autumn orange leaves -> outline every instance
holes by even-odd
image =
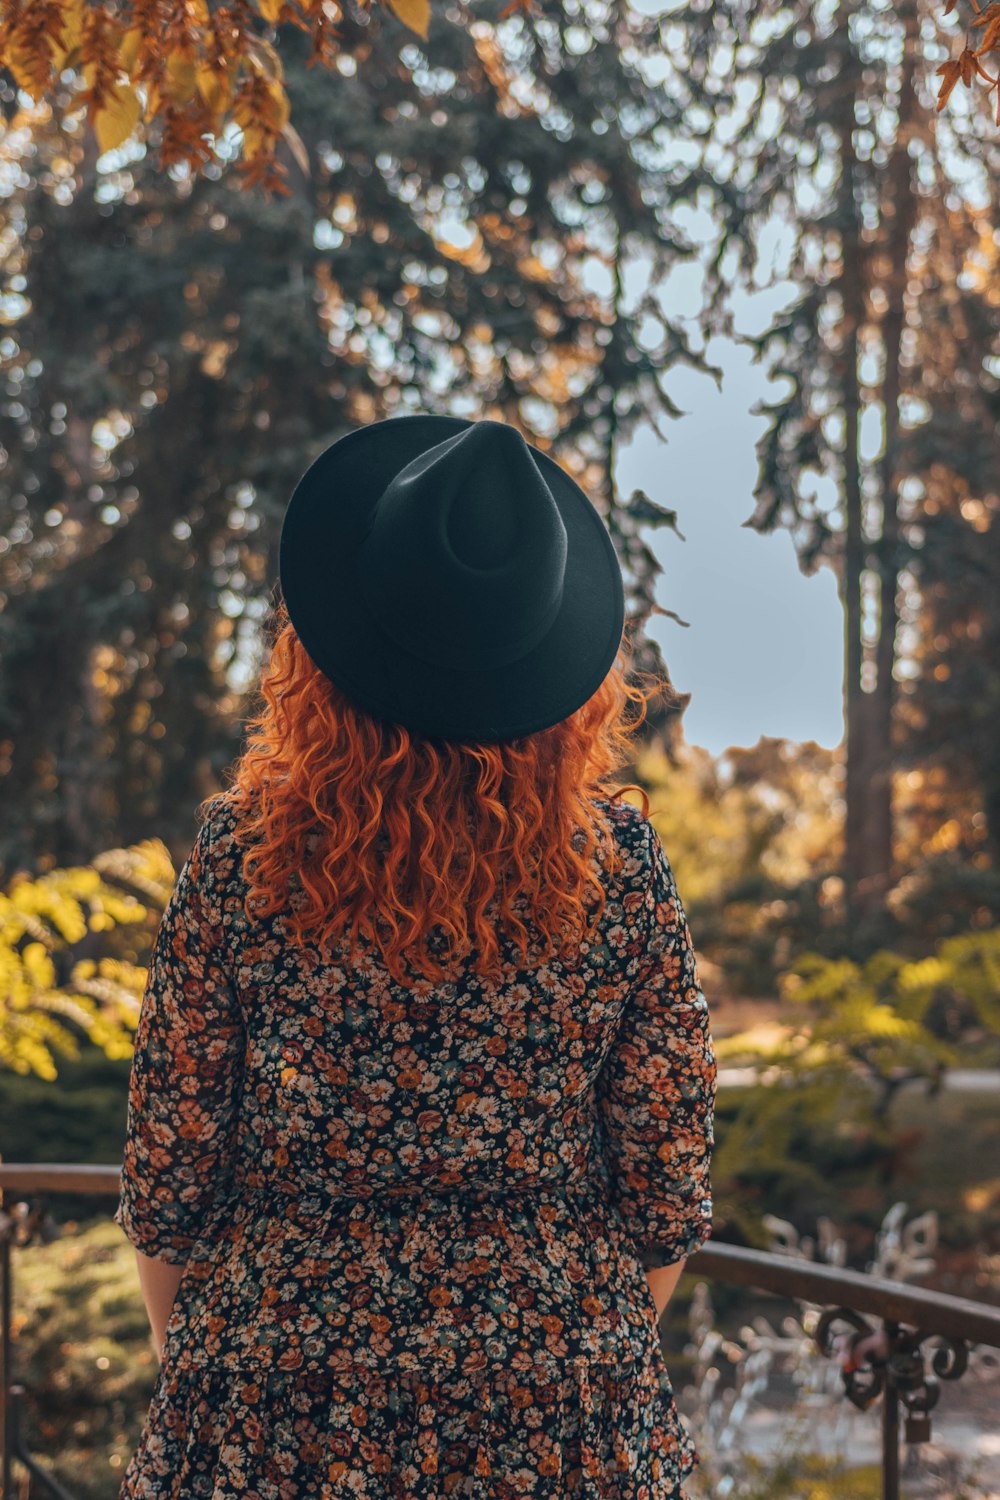
[[[977,18],[971,22],[971,29],[984,29],[978,47],[974,47],[967,41],[960,55],[940,65],[936,71],[941,80],[936,109],[942,110],[958,81],[970,88],[977,77],[987,82],[989,92],[996,92],[996,120],[1000,125],[1000,3],[993,2],[982,8],[977,0],[968,0]],[[997,75],[990,74],[979,59],[991,53],[995,55]],[[949,15],[956,7],[958,0],[946,0],[944,15]]]
[[[139,129],[157,122],[159,162],[164,169],[181,163],[197,173],[214,158],[213,146],[234,123],[241,131],[241,156],[236,167],[246,185],[286,194],[286,168],[276,157],[283,139],[303,174],[310,170],[305,146],[292,125],[282,62],[266,32],[280,23],[292,23],[311,37],[311,60],[336,69],[339,52],[338,22],[341,15],[337,0],[255,0],[255,9],[245,4],[210,7],[207,0],[82,0],[9,0],[0,16],[0,58],[19,86],[37,105],[59,99],[65,115],[86,113],[101,153],[121,147]],[[430,21],[430,0],[385,0],[386,8],[424,39]],[[66,98],[64,73],[74,70],[86,85]]]

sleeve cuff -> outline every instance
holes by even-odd
[[[187,1262],[194,1242],[193,1238],[158,1226],[152,1222],[137,1215],[132,1204],[122,1195],[112,1218],[133,1246],[146,1256],[172,1264],[183,1265]]]
[[[669,1242],[642,1245],[637,1252],[637,1258],[644,1269],[655,1269],[675,1264],[692,1256],[710,1237],[712,1228],[711,1209],[711,1200],[707,1200],[702,1216],[691,1224],[685,1237],[676,1236]]]

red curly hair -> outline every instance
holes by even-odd
[[[377,944],[394,980],[413,983],[401,964],[404,953],[430,984],[449,976],[423,946],[437,926],[451,938],[450,958],[456,965],[474,953],[473,972],[496,974],[500,955],[497,921],[514,936],[527,966],[530,933],[513,906],[520,895],[527,900],[529,920],[546,939],[539,960],[552,956],[560,933],[563,953],[593,937],[606,903],[605,889],[591,867],[591,855],[603,847],[612,876],[618,869],[610,821],[590,796],[616,800],[629,790],[639,791],[645,816],[649,800],[643,788],[626,784],[611,793],[604,785],[633,755],[633,739],[654,693],[674,694],[668,679],[653,678],[646,693],[624,675],[633,650],[627,625],[619,655],[598,691],[569,718],[543,731],[498,744],[430,742],[402,726],[379,721],[354,704],[312,663],[279,599],[272,614],[274,638],[260,681],[256,710],[247,721],[247,742],[222,796],[238,809],[234,832],[243,849],[247,917],[284,912],[297,942],[316,941],[325,960],[336,941],[347,938],[351,957],[358,932]],[[306,842],[318,829],[322,837],[311,853]],[[291,899],[296,872],[304,895]],[[586,926],[586,907],[597,903],[591,926]],[[629,705],[639,705],[638,717],[627,723]],[[583,848],[572,842],[576,829],[583,829]]]

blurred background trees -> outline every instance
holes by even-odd
[[[995,756],[981,754],[997,702],[974,665],[995,631],[997,601],[987,517],[995,487],[999,310],[995,282],[1000,139],[985,116],[941,117],[931,111],[918,72],[930,16],[919,0],[886,6],[855,3],[828,11],[807,2],[780,7],[781,28],[766,29],[740,3],[726,8],[753,82],[740,138],[744,191],[739,213],[754,216],[754,230],[740,241],[745,275],[759,273],[764,245],[773,275],[792,279],[799,295],[753,343],[787,391],[770,404],[752,527],[790,529],[804,570],[834,568],[845,617],[845,889],[848,919],[863,933],[903,869],[894,781],[914,791],[936,774],[937,817],[927,809],[920,855],[947,847],[996,857]],[[960,684],[949,685],[957,641],[966,666]]]
[[[612,481],[615,448],[641,420],[660,421],[671,409],[658,377],[678,360],[700,363],[682,320],[664,311],[652,291],[624,293],[623,262],[643,256],[648,288],[693,249],[674,222],[679,208],[713,189],[706,169],[658,166],[658,142],[704,131],[708,68],[652,85],[639,65],[657,49],[658,27],[616,6],[587,42],[551,6],[551,16],[519,30],[506,57],[491,27],[442,19],[430,61],[394,29],[343,22],[337,76],[308,68],[306,39],[293,29],[281,37],[285,71],[313,170],[279,203],[239,189],[225,144],[200,178],[162,174],[138,147],[100,157],[42,113],[22,107],[4,138],[7,329],[0,340],[4,626],[0,719],[6,808],[0,855],[5,870],[81,860],[98,847],[161,830],[180,852],[193,833],[191,812],[239,749],[240,715],[276,570],[279,521],[297,477],[321,449],[353,425],[414,408],[515,420],[538,447],[553,448],[604,509],[630,579],[632,613],[651,611],[654,558],[638,528],[670,524],[672,513],[645,497],[617,498]],[[640,667],[659,660],[651,642]]]

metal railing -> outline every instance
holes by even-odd
[[[854,1342],[864,1341],[864,1361],[843,1369],[844,1396],[862,1410],[881,1400],[881,1493],[884,1500],[898,1500],[900,1492],[900,1437],[915,1445],[930,1440],[930,1415],[939,1397],[939,1380],[958,1380],[966,1370],[969,1351],[974,1344],[1000,1349],[1000,1308],[906,1284],[778,1254],[710,1242],[689,1258],[686,1270],[700,1278],[761,1291],[824,1308],[813,1335],[820,1351],[829,1358],[835,1351],[837,1324],[844,1324]],[[0,1164],[0,1394],[0,1446],[3,1500],[14,1500],[11,1485],[12,1461],[17,1459],[48,1494],[62,1500],[74,1499],[27,1449],[23,1433],[24,1388],[11,1380],[12,1247],[20,1222],[5,1207],[8,1193],[18,1202],[55,1193],[118,1196],[119,1168],[113,1166]],[[933,1351],[922,1348],[931,1339],[941,1340]]]

